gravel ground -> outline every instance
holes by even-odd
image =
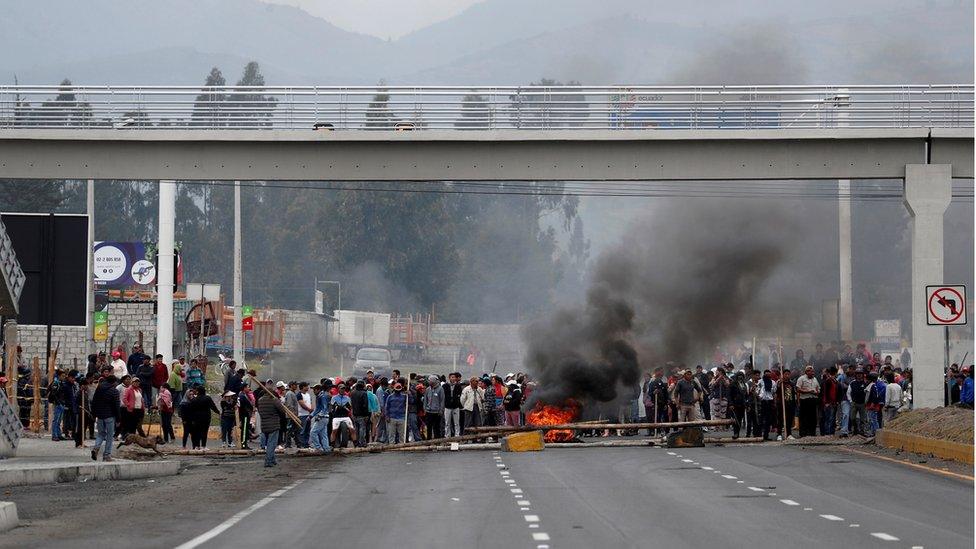
[[[95,526],[102,525],[110,530],[132,524],[146,531],[145,547],[172,547],[205,529],[195,519],[210,515],[209,524],[234,514],[247,502],[251,502],[317,470],[329,470],[334,462],[350,458],[337,457],[292,459],[279,456],[280,467],[265,470],[262,459],[223,459],[203,458],[183,459],[181,473],[176,476],[128,481],[77,482],[40,486],[9,487],[2,489],[0,500],[16,502],[22,525],[0,536],[0,547],[95,547],[106,533]]]

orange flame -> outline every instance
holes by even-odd
[[[526,416],[527,423],[531,425],[559,425],[573,422],[578,416],[581,408],[574,400],[567,400],[561,405],[553,405],[540,402]],[[575,436],[574,431],[570,430],[550,430],[545,433],[544,438],[545,442],[563,442],[572,440]]]

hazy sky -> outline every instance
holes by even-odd
[[[311,14],[322,18],[343,29],[372,35],[382,38],[397,38],[428,25],[451,17],[481,0],[262,0],[266,2],[298,6]]]

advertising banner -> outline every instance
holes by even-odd
[[[153,262],[154,258],[144,242],[127,242],[101,241],[94,244],[94,279],[96,285],[109,288],[123,288],[142,287],[146,289],[156,281],[156,268]]]
[[[98,311],[93,313],[94,332],[93,337],[94,341],[108,341],[108,311]]]

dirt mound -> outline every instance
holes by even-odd
[[[896,418],[885,424],[883,428],[899,432],[972,445],[974,441],[974,411],[969,409],[948,407],[946,408],[912,410],[901,413]]]

